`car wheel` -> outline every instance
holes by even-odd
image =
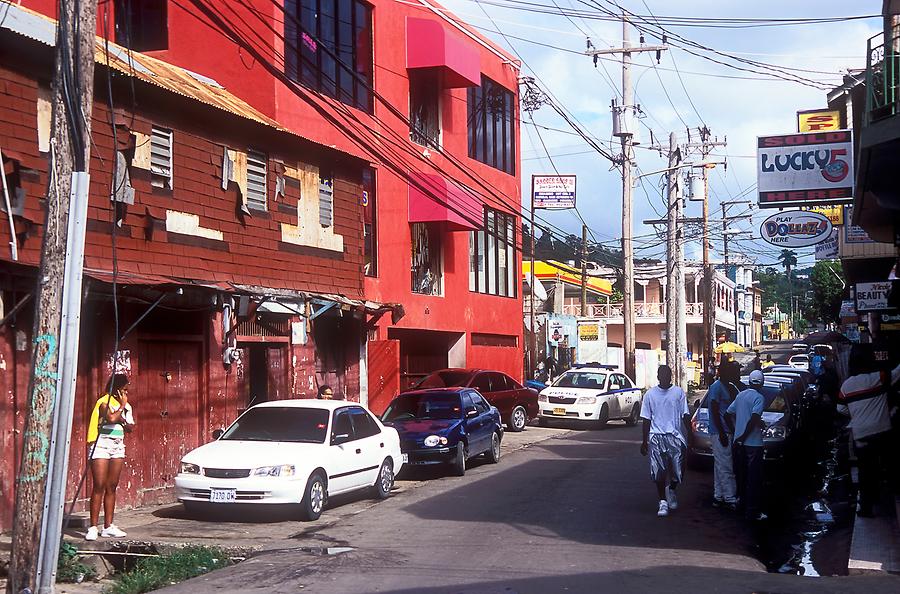
[[[373,488],[374,496],[378,499],[386,499],[389,495],[394,483],[394,478],[393,463],[390,458],[386,458],[382,464],[375,484]]]
[[[523,406],[516,406],[510,414],[509,420],[507,423],[509,430],[513,432],[519,432],[524,430],[527,424],[527,414]]]
[[[466,471],[466,462],[467,454],[465,445],[461,440],[457,446],[457,453],[455,461],[453,462],[454,474],[457,476],[464,476]]]
[[[308,521],[314,521],[319,519],[324,508],[327,497],[327,485],[325,477],[319,472],[315,472],[308,480],[301,505],[301,512],[304,519]]]
[[[495,464],[499,462],[501,455],[501,447],[500,449],[501,442],[499,434],[495,432],[492,436],[490,449],[486,453],[487,458],[490,463]]]
[[[627,426],[635,426],[638,421],[640,413],[640,405],[636,403],[633,407],[631,413],[628,417],[624,419]]]
[[[605,427],[609,420],[609,411],[608,407],[606,403],[604,403],[601,408],[599,415],[599,418],[596,424],[598,428]]]

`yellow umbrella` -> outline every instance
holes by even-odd
[[[725,342],[720,344],[715,347],[714,352],[717,354],[725,353],[728,354],[738,352],[745,352],[745,348],[738,344],[730,341]]]

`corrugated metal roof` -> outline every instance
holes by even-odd
[[[133,51],[97,36],[95,48],[95,60],[98,64],[105,65],[121,73],[155,85],[169,91],[230,113],[296,136],[301,136],[282,126],[225,89],[212,79],[138,52]],[[57,24],[56,20],[18,5],[8,4],[4,11],[5,17],[0,20],[0,27],[49,46],[55,46]]]

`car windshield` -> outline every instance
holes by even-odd
[[[448,370],[435,372],[427,376],[416,385],[417,389],[443,388],[446,387],[466,387],[472,375],[472,371],[461,371]]]
[[[607,375],[606,373],[585,372],[571,372],[565,373],[561,376],[553,383],[553,387],[578,388],[594,389],[599,390],[603,389]]]
[[[326,437],[329,415],[329,411],[324,409],[295,407],[257,407],[249,410],[234,422],[219,439],[228,440],[261,441],[307,443],[323,443]]]
[[[448,393],[428,393],[404,395],[394,400],[385,412],[382,418],[386,422],[421,419],[440,420],[461,419],[461,403],[459,394],[454,392]]]

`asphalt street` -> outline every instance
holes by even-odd
[[[165,592],[198,594],[210,592],[441,593],[651,592],[900,592],[900,580],[892,577],[811,578],[767,573],[759,559],[753,530],[736,517],[709,507],[710,472],[689,471],[680,494],[680,508],[667,518],[657,518],[655,492],[650,481],[647,461],[639,454],[640,428],[613,423],[606,429],[563,434],[505,456],[498,465],[478,464],[463,477],[450,477],[437,472],[424,473],[429,482],[327,526],[314,526],[296,535],[298,547],[264,552],[232,567],[168,588]],[[410,474],[405,480],[422,480],[422,471]]]

